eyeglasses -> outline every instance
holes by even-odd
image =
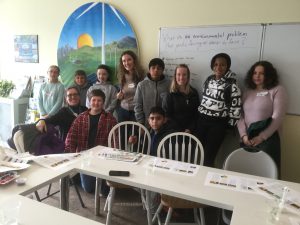
[[[58,74],[59,73],[58,70],[49,70],[46,72],[51,73],[57,73]]]
[[[79,96],[79,94],[75,93],[73,94],[68,94],[67,96],[68,98],[75,97]]]

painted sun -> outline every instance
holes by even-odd
[[[83,34],[81,34],[78,38],[77,43],[77,47],[78,49],[84,46],[86,46],[93,47],[94,45],[92,37],[89,34],[85,33]]]

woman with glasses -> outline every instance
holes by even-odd
[[[60,109],[55,115],[51,116],[48,117],[39,121],[36,126],[39,131],[42,132],[46,132],[46,124],[51,124],[57,126],[59,126],[63,141],[65,140],[68,132],[73,122],[78,115],[88,109],[84,106],[80,105],[80,93],[77,87],[73,86],[69,87],[66,91],[66,98],[67,106]]]
[[[46,118],[53,115],[63,106],[64,92],[64,88],[63,84],[59,82],[58,77],[60,73],[60,71],[59,67],[55,65],[51,65],[48,70],[48,82],[44,83],[41,87],[39,92],[38,101],[38,105],[40,116],[40,118]]]
[[[51,125],[59,127],[60,135],[60,140],[64,142],[71,126],[73,122],[77,117],[82,112],[86,111],[86,107],[80,105],[80,96],[79,91],[77,87],[73,86],[74,87],[69,87],[66,91],[66,100],[67,106],[63,107],[56,113],[52,116],[45,118],[41,119],[35,124],[28,124],[18,125],[13,129],[12,134],[12,138],[9,139],[8,143],[10,147],[15,149],[19,152],[34,152],[38,138],[42,135],[47,132],[47,126]]]

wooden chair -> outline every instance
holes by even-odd
[[[200,141],[194,136],[188,133],[182,132],[175,132],[164,137],[158,145],[157,154],[158,157],[180,161],[199,165],[203,165],[204,158],[204,154],[203,147]],[[200,224],[205,225],[205,221],[203,208],[206,206],[198,203],[174,197],[163,194],[161,196],[161,202],[152,220],[152,224],[158,219],[159,224],[161,224],[159,214],[164,206],[168,208],[167,216],[165,221],[165,225],[168,225],[172,216],[173,208],[194,208],[194,215],[196,222],[200,225]],[[199,210],[200,219],[198,215],[197,208]]]
[[[132,152],[141,153],[149,155],[150,153],[150,147],[151,141],[150,134],[146,127],[139,123],[131,121],[126,121],[116,124],[111,130],[108,137],[108,146],[113,148],[117,147],[119,150],[123,150],[128,152]],[[121,184],[115,182],[107,181],[107,185],[110,187],[110,191],[105,203],[104,210],[107,211],[107,215],[106,224],[110,224],[112,212],[112,206],[114,202],[114,198],[116,189],[125,188],[131,188],[130,186]],[[99,215],[100,199],[99,197],[100,193],[101,179],[96,177],[96,190],[95,195],[96,203],[96,215]],[[141,189],[141,196],[143,205],[147,210],[148,217],[149,219],[149,214],[145,198],[145,191]],[[129,136],[136,136],[137,140],[135,144],[128,143]]]

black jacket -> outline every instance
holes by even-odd
[[[174,125],[169,122],[166,122],[156,134],[156,136],[154,130],[151,129],[150,131],[151,141],[150,155],[155,156],[157,156],[157,148],[161,140],[167,135],[171,133],[175,132],[175,130],[173,126]],[[155,134],[155,138],[154,136]]]
[[[77,116],[77,114],[79,114],[87,110],[88,109],[84,106],[80,106],[75,108],[65,107],[61,108],[56,114],[52,116],[45,119],[46,124],[51,124],[59,127],[61,133],[61,137],[63,141],[65,140],[69,130],[73,122]]]
[[[176,130],[181,131],[185,131],[185,129],[189,129],[193,132],[195,129],[195,127],[198,115],[198,107],[200,104],[198,93],[196,89],[192,88],[192,91],[187,95],[183,93],[179,92],[172,92],[168,94],[166,100],[163,105],[163,107],[166,113],[166,116],[175,124],[176,128]]]

